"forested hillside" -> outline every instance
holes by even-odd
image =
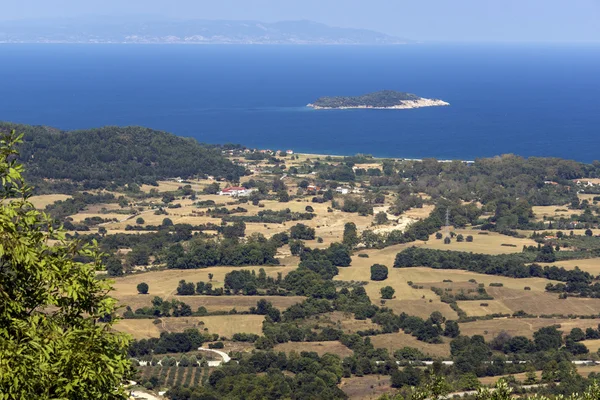
[[[168,133],[140,127],[120,127],[112,126],[95,129],[65,132],[46,127],[0,123],[0,132],[8,132],[13,129],[24,134],[24,143],[19,147],[21,160],[26,164],[29,177],[34,180],[47,179],[65,179],[88,184],[114,182],[121,184],[130,182],[149,183],[161,179],[173,177],[187,177],[206,174],[235,180],[244,174],[244,169],[233,164],[222,156],[219,148],[201,144],[193,139],[179,137]]]

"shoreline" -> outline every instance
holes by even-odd
[[[378,107],[366,105],[351,106],[329,107],[319,106],[312,103],[307,104],[307,107],[312,108],[316,110],[335,110],[358,109],[366,109],[389,110],[412,109],[428,107],[450,106],[450,103],[439,99],[433,99],[421,98],[417,100],[404,100],[401,104],[385,107]]]
[[[472,164],[476,160],[455,159],[438,159],[434,157],[418,158],[392,157],[381,157],[373,156],[372,159],[375,160],[385,160],[406,161],[410,161],[421,162],[425,159],[434,159],[440,163],[449,163],[457,161],[468,164]],[[293,153],[296,155],[310,157],[326,157],[337,158],[352,157],[357,155],[341,155],[327,154],[323,154],[304,152]]]

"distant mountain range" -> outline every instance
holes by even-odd
[[[288,21],[272,23],[253,21],[147,19],[143,21],[130,19],[122,18],[93,18],[4,21],[0,22],[0,43],[170,43],[179,44],[183,43],[198,44],[293,44],[352,45],[380,45],[405,44],[411,41],[370,30],[333,27],[310,21]]]

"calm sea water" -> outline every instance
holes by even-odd
[[[484,45],[430,45],[383,47],[196,46],[152,45],[0,45],[0,120],[53,126],[64,129],[90,128],[105,125],[142,125],[211,143],[239,143],[253,147],[333,154],[369,153],[378,156],[418,158],[465,159],[509,153],[527,156],[556,156],[590,162],[600,158],[600,46]],[[318,97],[328,95],[355,95],[382,89],[393,89],[448,101],[452,106],[407,110],[347,110],[319,111],[307,109],[305,105]]]

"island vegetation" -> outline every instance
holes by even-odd
[[[414,94],[389,90],[384,90],[359,96],[335,97],[322,97],[307,106],[317,109],[340,109],[363,108],[388,109],[401,109],[449,105],[445,101],[422,98]]]

